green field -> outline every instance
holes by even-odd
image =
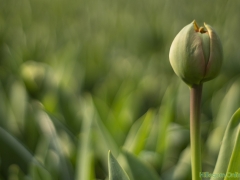
[[[203,1],[171,0],[120,0],[116,1],[108,0],[41,0],[0,0],[0,180],[58,180],[68,180],[72,179],[81,180],[108,179],[108,153],[109,149],[128,173],[131,169],[120,154],[122,149],[132,153],[151,168],[153,172],[164,180],[191,180],[191,174],[189,144],[189,87],[175,75],[169,62],[169,50],[172,42],[177,33],[185,26],[195,19],[200,26],[205,22],[213,27],[218,34],[222,42],[224,54],[224,62],[219,76],[215,79],[204,84],[202,104],[201,124],[202,128],[202,154],[203,172],[213,172],[224,132],[228,122],[232,115],[240,106],[240,52],[239,48],[240,28],[240,1],[234,0],[208,0]],[[141,177],[132,177],[132,179],[141,180]]]

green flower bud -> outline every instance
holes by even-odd
[[[211,26],[204,23],[204,27],[199,28],[195,21],[194,21],[183,28],[177,35],[173,41],[170,50],[169,57],[171,65],[175,73],[185,82],[190,86],[203,83],[204,82],[215,78],[218,74],[221,68],[223,57],[223,52],[221,42],[218,36]]]

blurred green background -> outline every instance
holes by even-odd
[[[213,172],[223,134],[230,117],[240,105],[240,70],[239,33],[240,1],[233,0],[203,1],[172,0],[168,1],[160,0],[121,0],[117,1],[107,0],[18,0],[0,0],[0,180],[34,179],[60,179],[64,180],[75,179],[81,180],[106,179],[108,175],[107,162],[107,153],[109,148],[116,158],[122,147],[136,155],[150,166],[162,179],[171,180],[191,179],[189,155],[189,89],[174,73],[169,63],[168,54],[171,43],[178,32],[186,25],[195,19],[200,26],[205,22],[214,28],[222,41],[224,53],[224,61],[221,73],[217,78],[204,84],[202,106],[202,121],[203,171]]]

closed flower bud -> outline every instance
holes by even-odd
[[[218,36],[211,26],[205,23],[204,26],[199,28],[194,20],[192,23],[184,27],[177,35],[173,41],[170,50],[169,56],[171,65],[175,73],[185,82],[190,86],[203,83],[204,82],[215,78],[218,74],[221,68],[223,57],[223,52],[221,42]]]

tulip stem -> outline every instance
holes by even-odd
[[[193,85],[190,89],[190,129],[191,157],[192,176],[192,180],[201,180],[200,176],[201,170],[201,140],[200,121],[200,108],[201,104],[202,88],[202,84],[198,85]]]

